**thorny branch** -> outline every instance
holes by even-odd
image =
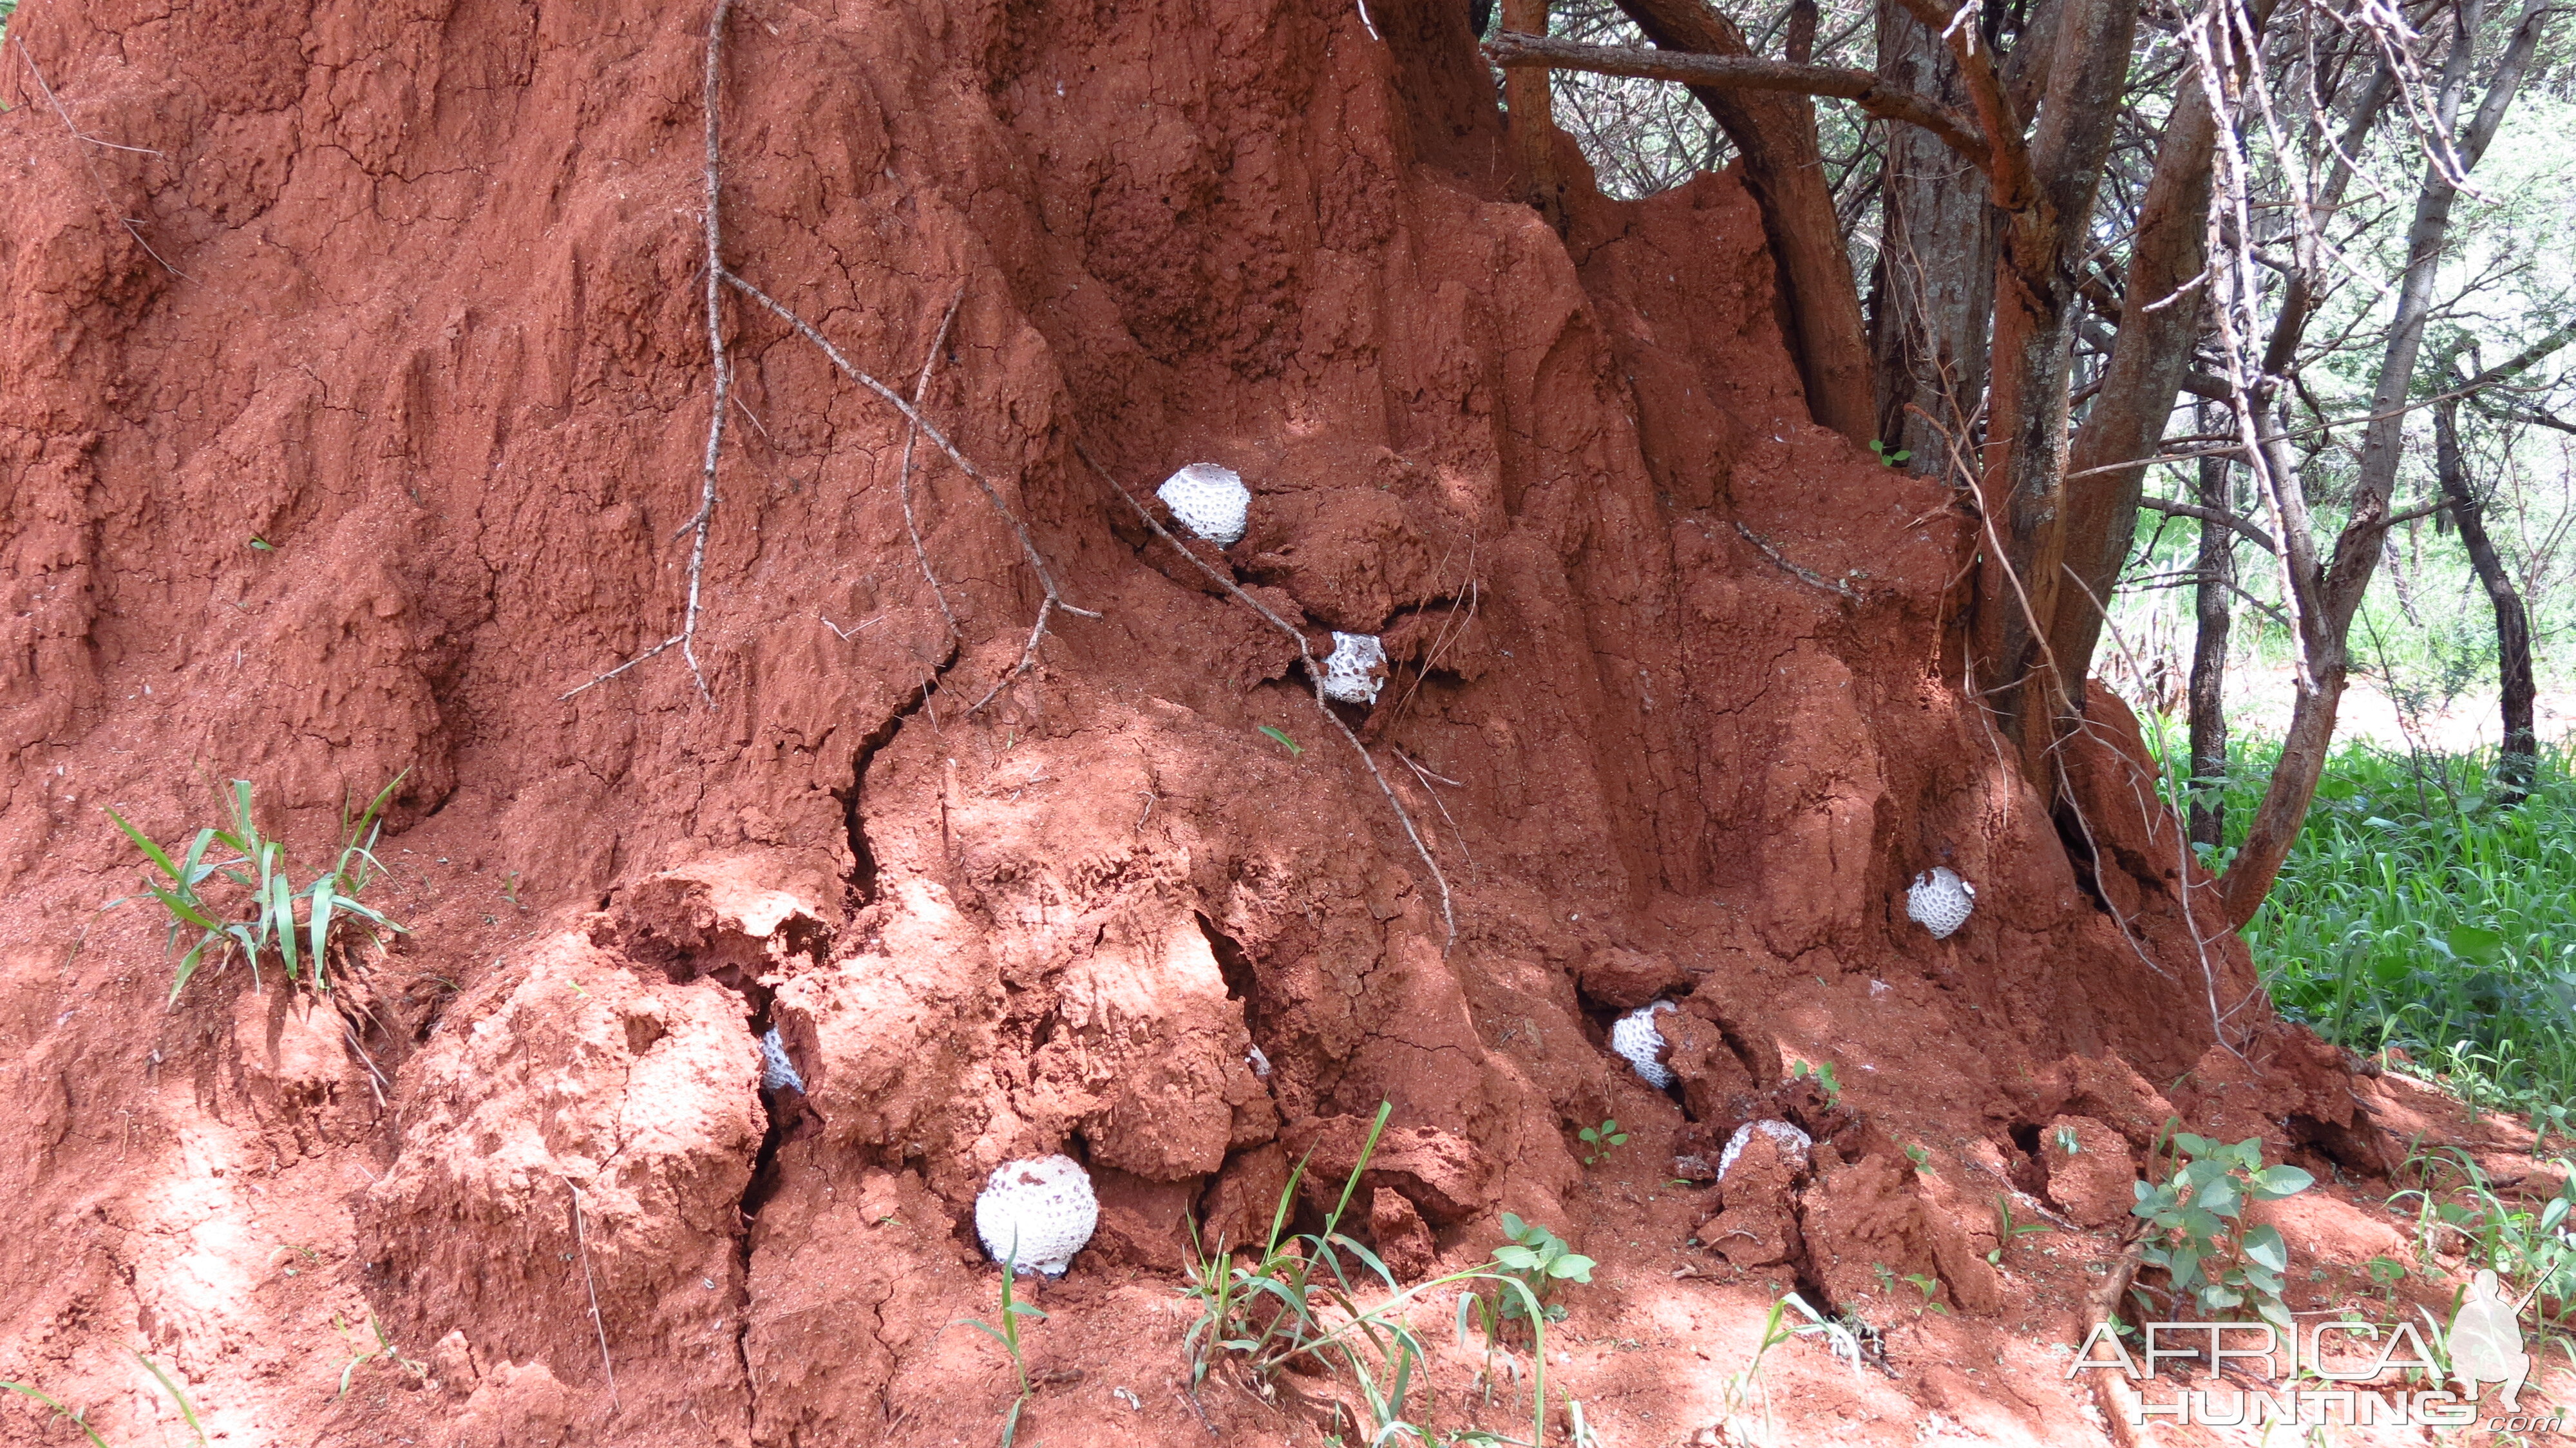
[[[1235,598],[1293,641],[1313,689],[1313,699],[1320,714],[1342,734],[1380,789],[1437,886],[1446,936],[1443,955],[1455,945],[1456,927],[1450,886],[1410,815],[1356,733],[1332,709],[1323,688],[1324,669],[1303,632],[1243,590],[1229,574],[1215,568],[1173,536],[1153,514],[1077,441],[1075,451],[1112,490],[1129,503],[1150,530]]]
[[[906,528],[918,562],[946,624],[952,644],[960,635],[958,621],[932,566],[916,520],[910,485],[919,426],[908,419],[898,482],[898,491]],[[913,403],[917,407],[924,403],[938,360],[965,294],[963,287],[954,295],[935,333],[914,389]]]

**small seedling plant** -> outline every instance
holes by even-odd
[[[1817,1082],[1823,1092],[1828,1106],[1839,1105],[1842,1088],[1839,1084],[1834,1066],[1830,1062],[1818,1064],[1798,1060],[1792,1067],[1790,1079],[1811,1079]]]
[[[1588,1167],[1608,1159],[1615,1148],[1622,1146],[1629,1140],[1629,1134],[1613,1119],[1606,1119],[1596,1127],[1583,1127],[1577,1134],[1582,1145],[1584,1165]]]
[[[1459,1287],[1458,1327],[1462,1341],[1482,1287],[1489,1284],[1534,1320],[1543,1317],[1543,1303],[1522,1274],[1506,1270],[1502,1257],[1401,1290],[1378,1256],[1339,1229],[1393,1109],[1382,1103],[1349,1177],[1320,1231],[1290,1235],[1287,1229],[1309,1161],[1302,1157],[1290,1174],[1261,1248],[1236,1255],[1221,1237],[1206,1245],[1191,1222],[1192,1255],[1182,1293],[1199,1311],[1183,1337],[1192,1394],[1219,1363],[1236,1363],[1254,1391],[1271,1397],[1283,1370],[1318,1368],[1355,1388],[1366,1420],[1347,1441],[1369,1445],[1504,1442],[1482,1432],[1439,1438],[1424,1421],[1433,1408],[1427,1376],[1428,1351],[1407,1317],[1427,1296]],[[1545,1398],[1544,1322],[1534,1321],[1537,1342],[1532,1375],[1532,1443],[1543,1441]]]
[[[2055,1229],[2045,1224],[2016,1221],[2009,1195],[1998,1193],[1995,1198],[1997,1229],[1997,1246],[1985,1255],[1989,1265],[2000,1267],[2013,1244],[2022,1236],[2049,1233]]]
[[[2286,1331],[2293,1325],[2281,1294],[2289,1250],[2278,1229],[2268,1224],[2246,1225],[2243,1213],[2252,1202],[2283,1199],[2308,1189],[2312,1175],[2288,1164],[2264,1167],[2260,1137],[2229,1145],[2186,1132],[2170,1137],[2169,1172],[2161,1180],[2137,1182],[2132,1215],[2149,1223],[2140,1245],[2141,1262],[2168,1273],[2167,1289],[2177,1314],[2187,1303],[2202,1313],[2232,1315],[2247,1311]]]
[[[282,841],[262,836],[254,821],[252,784],[234,779],[222,796],[229,817],[227,827],[201,827],[177,859],[112,808],[105,811],[161,878],[146,880],[145,894],[118,898],[102,909],[148,898],[160,903],[169,920],[169,949],[194,930],[196,938],[177,964],[170,996],[173,1005],[200,966],[239,954],[249,962],[257,983],[262,958],[274,952],[289,983],[327,993],[331,987],[329,962],[361,938],[373,944],[385,932],[406,933],[402,927],[359,898],[384,870],[372,852],[381,831],[380,814],[404,776],[396,775],[353,822],[342,809],[343,844],[333,864],[298,888]]]
[[[1562,1320],[1565,1308],[1549,1301],[1560,1284],[1569,1281],[1588,1284],[1595,1260],[1573,1252],[1567,1243],[1543,1226],[1506,1212],[1500,1217],[1508,1242],[1495,1250],[1494,1259],[1510,1277],[1525,1285],[1523,1292],[1499,1294],[1495,1306],[1500,1322],[1526,1319],[1534,1310],[1551,1322]]]
[[[1021,1339],[1022,1318],[1044,1320],[1048,1315],[1034,1304],[1016,1299],[1014,1262],[1017,1256],[1015,1238],[1010,1252],[1004,1255],[1001,1265],[1000,1322],[996,1324],[979,1319],[961,1319],[950,1326],[967,1326],[983,1333],[999,1344],[1009,1357],[1016,1376],[1018,1393],[1004,1416],[1000,1448],[1011,1448],[1022,1413],[1032,1392]]]

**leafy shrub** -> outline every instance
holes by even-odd
[[[2187,1296],[2204,1313],[2231,1314],[2245,1308],[2286,1331],[2293,1325],[2281,1293],[2289,1250],[2278,1229],[2268,1224],[2246,1226],[2241,1219],[2248,1203],[2294,1196],[2314,1183],[2311,1174],[2289,1165],[2262,1166],[2260,1137],[2231,1145],[2178,1132],[2171,1137],[2170,1175],[2160,1181],[2138,1181],[2132,1214],[2150,1223],[2140,1248],[2142,1262],[2168,1273],[2167,1290],[2178,1313]]]

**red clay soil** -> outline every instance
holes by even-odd
[[[1961,694],[1960,587],[1975,536],[1956,499],[1807,423],[1751,201],[1724,175],[1633,205],[1579,196],[1562,239],[1501,185],[1501,120],[1457,3],[736,5],[725,50],[724,259],[885,379],[909,382],[956,301],[925,407],[1024,518],[1067,597],[1032,671],[1003,687],[1043,595],[1008,526],[926,442],[911,482],[935,599],[905,531],[902,420],[769,314],[726,298],[736,385],[692,648],[569,693],[681,628],[708,415],[701,84],[707,5],[25,3],[0,61],[0,459],[8,607],[0,616],[0,1081],[0,1374],[81,1407],[111,1444],[190,1441],[135,1349],[172,1376],[217,1444],[990,1443],[1016,1388],[995,1346],[955,1322],[998,1312],[998,1274],[974,1247],[971,1197],[998,1162],[1062,1149],[1089,1164],[1101,1230],[1031,1324],[1026,1444],[1322,1443],[1337,1385],[1293,1375],[1265,1401],[1226,1367],[1184,1396],[1184,1218],[1239,1238],[1264,1224],[1295,1152],[1346,1171],[1378,1102],[1394,1115],[1351,1223],[1413,1274],[1482,1261],[1511,1210],[1601,1261],[1548,1338],[1551,1442],[1575,1398],[1603,1444],[2131,1440],[2062,1369],[2126,1221],[2122,1193],[2167,1115],[2289,1155],[2338,1186],[2300,1202],[2298,1306],[2373,1288],[2359,1266],[2393,1245],[2390,1125],[2468,1140],[2456,1113],[2276,1022],[2187,870],[2126,711],[2105,695],[2069,755],[2079,808],[2051,813]],[[243,777],[302,862],[335,847],[342,802],[401,776],[372,901],[411,928],[318,1005],[230,964],[167,1003],[172,963],[134,867],[105,807],[167,841],[219,820],[214,785]],[[1383,632],[1393,678],[1350,722],[1445,872],[1453,908],[1273,630],[1147,534],[1076,449],[1142,496],[1184,462],[1231,465],[1254,490],[1252,530],[1219,563],[1303,628]],[[1425,1305],[1438,1424],[1527,1430],[1528,1351],[1459,1352],[1445,1296]],[[1884,1353],[1856,1372],[1800,1339],[1728,1406],[1769,1304],[1785,1289],[1877,1327]],[[1678,1089],[1652,1090],[1604,1047],[1614,1012],[1662,997]],[[1978,888],[1966,928],[1938,942],[1905,916],[1905,883],[1944,864]],[[1793,1117],[1820,1139],[1803,1163],[1763,1145],[1717,1188],[1710,1158],[1755,1111]],[[776,1025],[811,1094],[762,1096],[756,1032]],[[87,1441],[13,1396],[0,1440]],[[2061,1231],[1996,1250],[1996,1195]],[[1587,1170],[1572,1133],[1614,1115],[1634,1138]]]

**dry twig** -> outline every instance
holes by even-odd
[[[684,529],[694,531],[683,629],[650,648],[558,697],[565,701],[678,645],[689,665],[700,694],[711,709],[716,706],[694,651],[694,634],[701,611],[702,578],[710,528],[717,501],[717,466],[732,389],[731,361],[722,336],[719,279],[725,275],[721,262],[720,189],[720,105],[719,82],[722,34],[732,0],[717,0],[708,31],[704,60],[705,319],[714,372],[713,400],[703,457],[701,507]]]
[[[898,484],[899,497],[907,531],[920,567],[945,620],[952,643],[961,636],[958,621],[935,574],[916,521],[910,485],[919,426],[908,418]],[[965,294],[962,286],[947,308],[933,338],[914,389],[913,402],[916,409],[924,403],[939,357]]]
[[[1346,739],[1380,789],[1437,885],[1446,935],[1443,955],[1455,944],[1456,932],[1450,886],[1410,815],[1356,733],[1333,710],[1323,688],[1324,671],[1304,633],[1242,589],[1230,575],[1215,568],[1173,536],[1153,514],[1077,441],[1076,452],[1112,490],[1129,503],[1150,530],[1238,600],[1294,642],[1311,684],[1317,710]]]
[[[618,1396],[613,1367],[586,1246],[586,1236],[579,1189],[565,1178],[565,1184],[571,1195],[574,1226],[590,1304],[590,1309],[602,1354],[604,1368],[610,1392],[612,1409],[618,1407]],[[720,11],[730,0],[720,0]]]
[[[1030,634],[1015,665],[1001,676],[966,713],[972,717],[1034,663],[1038,643],[1045,637],[1052,614],[1058,610],[1092,619],[1101,615],[1068,603],[1026,526],[986,476],[913,403],[849,361],[829,340],[799,315],[739,275],[719,268],[717,275],[786,322],[823,352],[838,370],[890,403],[981,489],[988,501],[1015,533],[1024,556],[1042,586],[1045,596]]]

